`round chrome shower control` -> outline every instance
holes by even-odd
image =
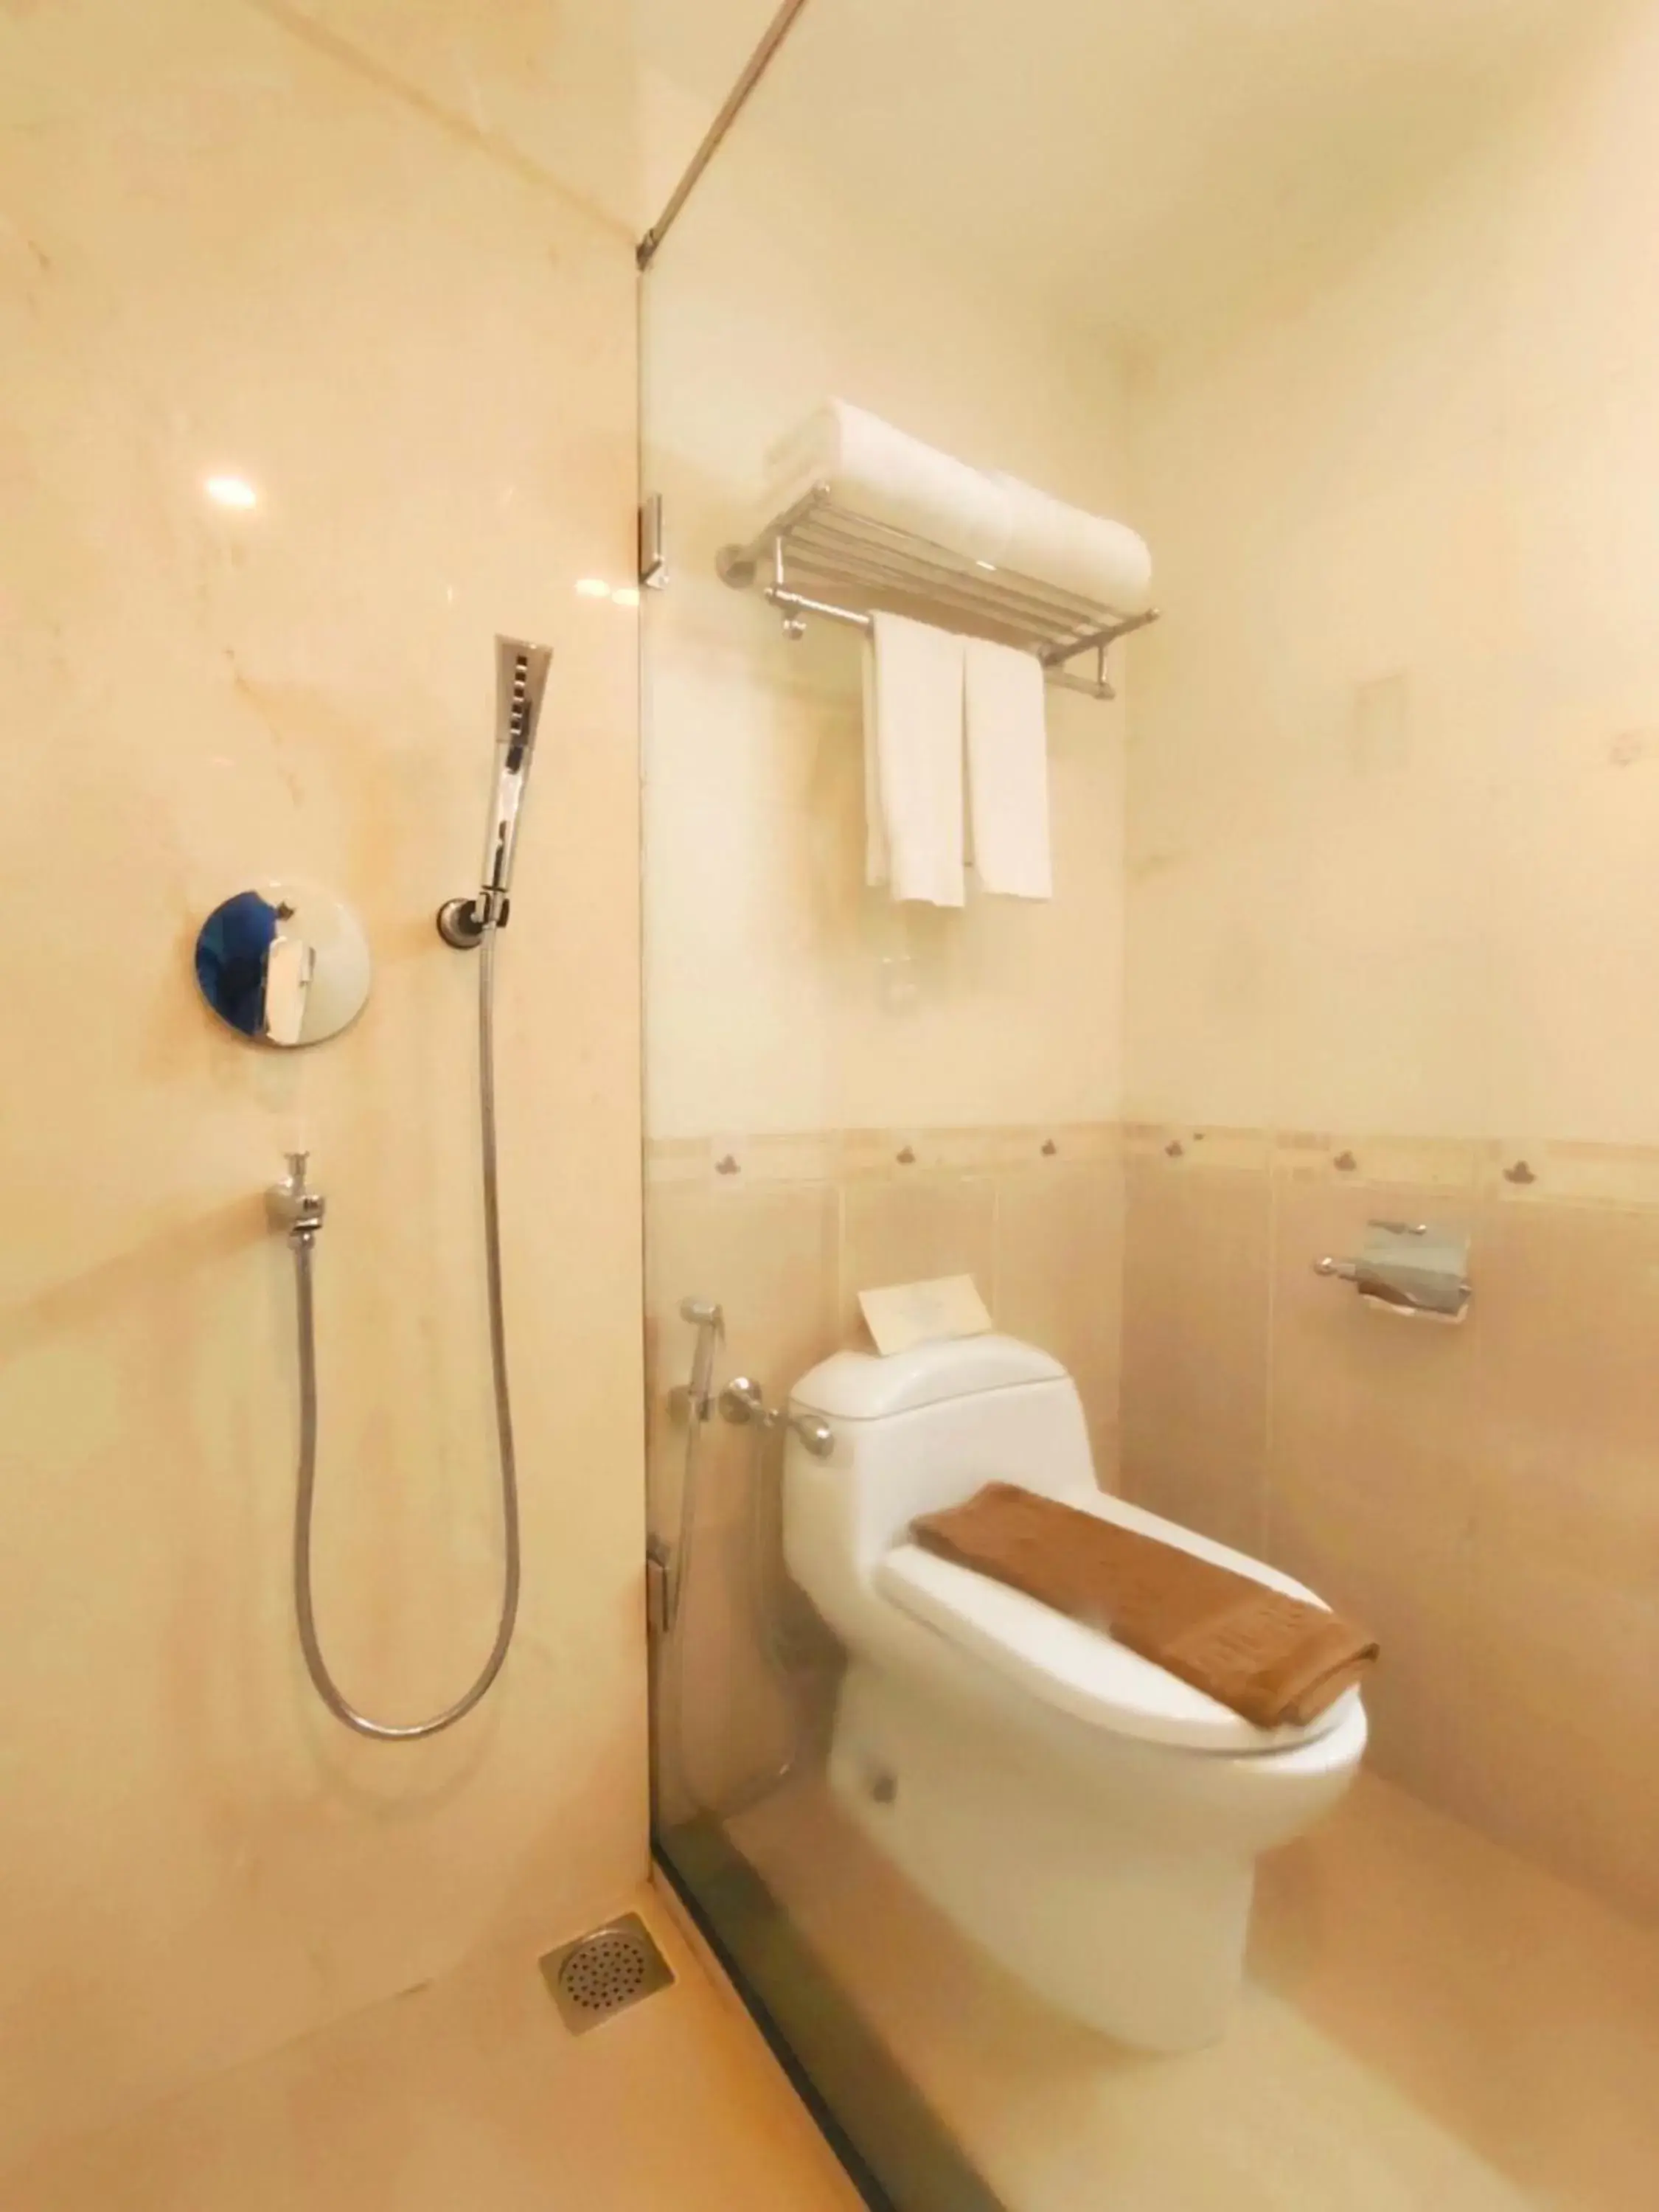
[[[313,1045],[337,1036],[358,1018],[370,994],[372,963],[368,939],[355,913],[336,892],[302,878],[289,878],[262,882],[225,898],[203,921],[194,944],[194,968],[201,997],[222,1024],[262,1048],[295,1048]]]

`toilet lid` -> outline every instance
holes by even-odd
[[[1073,1620],[1024,1594],[908,1543],[887,1553],[876,1570],[875,1583],[883,1595],[1050,1706],[1118,1735],[1197,1750],[1238,1753],[1280,1748],[1322,1735],[1347,1717],[1359,1700],[1358,1689],[1351,1688],[1307,1725],[1265,1729],[1121,1645],[1105,1632]],[[1316,1595],[1291,1577],[1116,1498],[1097,1493],[1063,1501],[1231,1568],[1291,1595],[1320,1603]]]

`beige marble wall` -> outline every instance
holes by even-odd
[[[1129,764],[1127,1084],[1130,1116],[1124,1395],[1125,1480],[1170,1510],[1274,1557],[1378,1621],[1389,1649],[1374,1696],[1379,1761],[1413,1786],[1638,1911],[1659,1910],[1659,1800],[1643,1752],[1659,1716],[1659,1410],[1650,1378],[1659,973],[1652,859],[1659,846],[1659,550],[1651,493],[1659,462],[1652,244],[1658,200],[1659,9],[1636,1],[1583,16],[1574,52],[1498,131],[1472,126],[1463,160],[1383,210],[1367,247],[1208,340],[1147,365],[1132,421],[1138,489],[1169,618],[1138,645]],[[1308,1272],[1318,1253],[1352,1244],[1367,1215],[1454,1211],[1474,1223],[1474,1310],[1461,1333],[1394,1325]]]
[[[1659,314],[1650,276],[1659,190],[1650,122],[1659,94],[1659,8],[1633,1],[1583,16],[1581,52],[1498,132],[1472,130],[1464,161],[1402,198],[1346,267],[1308,271],[1307,282],[1219,339],[1149,364],[1131,415],[1136,506],[1157,555],[1166,619],[1135,644],[1128,794],[1127,1096],[1131,1119],[1651,1144],[1659,1030],[1644,1014],[1659,988],[1651,865],[1659,830],[1659,545],[1649,492],[1659,467]]]
[[[626,580],[632,568],[634,266],[595,167],[626,153],[611,128],[617,56],[598,12],[525,4],[386,6],[68,0],[0,9],[0,649],[9,729],[0,757],[0,836],[9,924],[0,936],[1,1437],[5,1692],[0,1703],[0,2165],[428,1977],[485,1939],[564,1931],[639,1875],[646,1849],[639,1389],[634,617],[573,593],[578,575]],[[454,1694],[487,1647],[500,1569],[477,1206],[472,965],[437,944],[431,911],[474,878],[487,769],[493,630],[548,637],[558,653],[513,925],[501,957],[503,1167],[526,1552],[521,1633],[499,1691],[470,1725],[423,1748],[361,1744],[325,1717],[298,1665],[288,1586],[295,1413],[292,1287],[258,1204],[287,1146],[307,1141],[331,1208],[318,1262],[323,1406],[319,1596],[323,1634],[350,1692],[399,1717]],[[195,921],[227,890],[277,869],[319,876],[357,904],[377,957],[374,1000],[353,1032],[310,1055],[265,1059],[216,1029],[195,1000],[189,954]],[[230,514],[204,501],[212,471],[245,476],[258,505]]]
[[[653,1524],[666,1535],[676,1529],[686,1431],[669,1395],[689,1378],[693,1333],[678,1316],[679,1300],[690,1294],[718,1298],[726,1313],[721,1376],[748,1372],[778,1401],[807,1369],[842,1345],[868,1343],[856,1305],[859,1289],[955,1273],[972,1274],[1000,1328],[1042,1346],[1067,1364],[1085,1399],[1100,1480],[1111,1486],[1116,1473],[1122,1203],[1119,1132],[1109,1123],[1030,1127],[861,1130],[782,1138],[656,1140],[648,1147],[647,1208],[650,1486]],[[776,1577],[776,1455],[757,1460],[751,1432],[714,1422],[703,1432],[696,1568],[686,1608],[681,1741],[671,1747],[686,1771],[670,1776],[669,1810],[683,1809],[685,1796],[720,1804],[775,1764],[788,1747],[790,1702],[765,1654],[769,1633],[798,1634],[796,1705],[828,1694],[832,1677],[819,1674],[806,1614]]]
[[[1122,1483],[1130,1496],[1286,1567],[1376,1629],[1384,1659],[1370,1693],[1374,1764],[1422,1796],[1637,1914],[1659,1916],[1659,1797],[1647,1752],[1659,1727],[1659,1488],[1652,1471],[1659,1403],[1651,1348],[1659,1323],[1659,1154],[1609,1147],[1534,1147],[1363,1136],[1268,1135],[1169,1125],[1132,1129],[1127,1146]],[[1313,1273],[1318,1256],[1353,1251],[1370,1218],[1429,1219],[1471,1231],[1473,1303],[1462,1327],[1405,1322],[1364,1307],[1349,1287]]]

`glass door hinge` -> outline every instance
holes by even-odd
[[[669,580],[665,545],[663,501],[660,493],[650,493],[638,508],[639,581],[642,587],[656,590],[665,588]]]

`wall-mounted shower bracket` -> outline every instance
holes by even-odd
[[[437,911],[436,924],[441,938],[454,949],[475,951],[482,942],[487,927],[505,927],[509,916],[510,900],[506,895],[487,890],[470,897],[458,897],[445,902]]]
[[[283,1180],[268,1188],[265,1195],[267,1215],[273,1226],[287,1235],[291,1243],[313,1243],[324,1222],[326,1208],[325,1198],[308,1188],[308,1152],[298,1151],[287,1153],[288,1173]]]

